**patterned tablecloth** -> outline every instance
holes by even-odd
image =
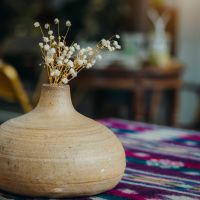
[[[200,132],[182,130],[178,129],[163,127],[141,123],[112,119],[101,120],[101,122],[113,130],[123,143],[126,152],[127,164],[126,170],[123,178],[116,188],[107,192],[96,196],[85,198],[78,198],[84,200],[101,200],[114,199],[119,200],[123,199],[146,200],[187,200],[200,199]],[[36,198],[28,198],[15,196],[1,192],[0,195],[0,200],[14,199],[15,200],[36,200]],[[37,198],[37,200],[43,200],[46,198]]]

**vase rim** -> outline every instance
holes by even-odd
[[[69,87],[68,83],[67,85],[53,85],[46,83],[42,84],[42,87],[51,88],[69,88]]]

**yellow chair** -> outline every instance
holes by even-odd
[[[17,72],[11,65],[7,64],[2,61],[0,61],[0,98],[10,102],[17,102],[20,104],[22,108],[25,113],[30,111],[31,109],[32,111],[32,106],[30,102],[29,101],[28,95],[26,93],[23,87]]]

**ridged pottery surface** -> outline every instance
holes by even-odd
[[[117,185],[123,175],[125,167],[125,156],[123,148],[121,144],[114,134],[108,129],[102,125],[78,113],[72,106],[69,86],[55,86],[43,85],[40,101],[35,109],[31,112],[20,117],[9,120],[0,126],[0,189],[10,192],[28,196],[66,197],[84,196],[97,194],[113,188]]]

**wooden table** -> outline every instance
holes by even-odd
[[[153,92],[150,108],[149,115],[149,121],[153,122],[156,113],[159,107],[163,91],[168,90],[172,90],[171,97],[172,99],[171,104],[171,108],[168,125],[176,125],[176,120],[179,98],[179,92],[182,85],[181,74],[182,76],[183,69],[182,65],[174,62],[171,66],[168,66],[164,68],[158,68],[150,66],[143,67],[139,70],[129,70],[123,67],[118,64],[114,64],[106,69],[93,69],[81,72],[76,80],[71,82],[74,87],[78,88],[79,93],[76,94],[80,96],[81,92],[90,90],[101,89],[107,89],[128,90],[133,93],[133,111],[135,114],[135,120],[140,121],[144,121],[144,107],[145,103],[144,102],[145,98],[144,97],[145,91],[150,90]]]

